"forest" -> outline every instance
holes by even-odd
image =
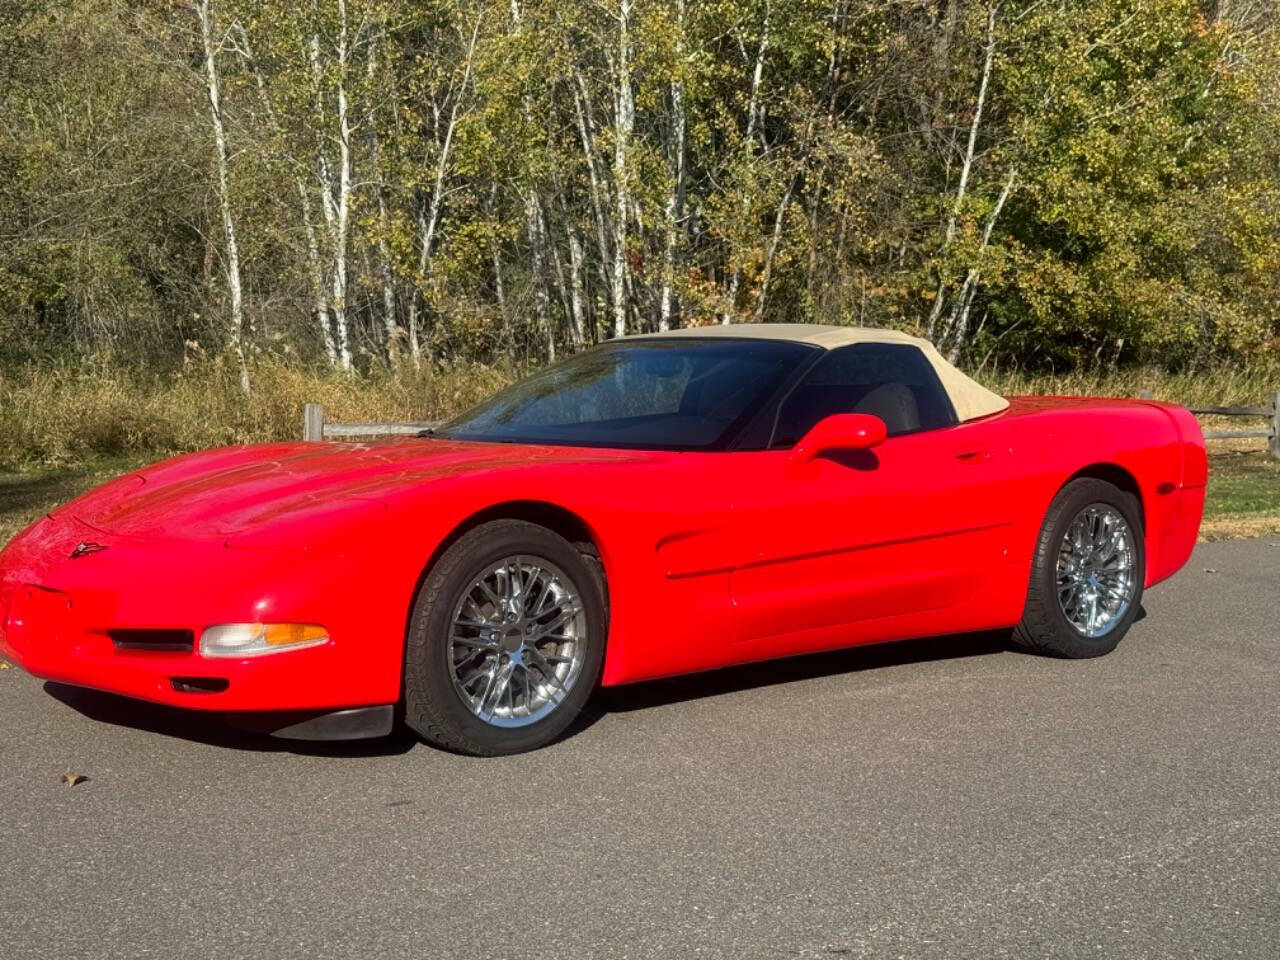
[[[500,0],[2,0],[0,39],[0,369],[99,362],[160,373],[216,362],[248,393],[282,365],[362,376],[471,364],[528,366],[624,333],[724,322],[797,321],[890,326],[927,336],[969,370],[1202,369],[1274,358],[1280,326],[1280,17],[1272,0]]]

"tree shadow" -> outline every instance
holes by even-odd
[[[77,494],[90,479],[93,473],[83,468],[65,467],[53,468],[36,473],[0,474],[0,502],[6,511],[25,511],[55,504]]]

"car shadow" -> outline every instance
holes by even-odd
[[[585,730],[610,713],[624,713],[760,688],[888,667],[995,654],[1012,649],[1009,630],[924,638],[860,646],[825,652],[772,660],[688,675],[598,690],[563,737],[568,738]]]
[[[390,736],[361,740],[343,741],[308,741],[283,739],[237,726],[233,715],[175,708],[81,687],[46,681],[42,688],[51,696],[85,716],[95,721],[218,747],[255,752],[279,752],[321,757],[350,758],[392,756],[407,753],[419,740],[403,726],[397,726]]]
[[[608,714],[625,713],[772,686],[889,667],[991,655],[1012,650],[1010,631],[1002,630],[874,644],[725,668],[707,672],[598,690],[557,742],[568,740],[587,730]],[[420,740],[401,724],[387,737],[352,741],[300,741],[277,738],[237,727],[228,716],[163,706],[108,693],[47,681],[43,689],[56,699],[95,721],[231,749],[341,758],[393,756],[408,753]],[[1146,611],[1140,606],[1135,620],[1143,620]]]

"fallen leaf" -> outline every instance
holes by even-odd
[[[12,669],[12,665],[5,661],[0,659],[0,670],[7,670]]]
[[[68,787],[73,787],[81,783],[88,781],[88,777],[80,773],[62,773],[59,780]]]
[[[1217,572],[1216,568],[1204,568],[1204,572],[1210,574],[1216,574]]]

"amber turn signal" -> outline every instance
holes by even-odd
[[[251,657],[312,647],[328,642],[329,637],[325,628],[312,624],[273,624],[251,623],[247,624],[227,624],[208,627],[203,633],[200,642],[200,655],[212,658],[230,658]]]

